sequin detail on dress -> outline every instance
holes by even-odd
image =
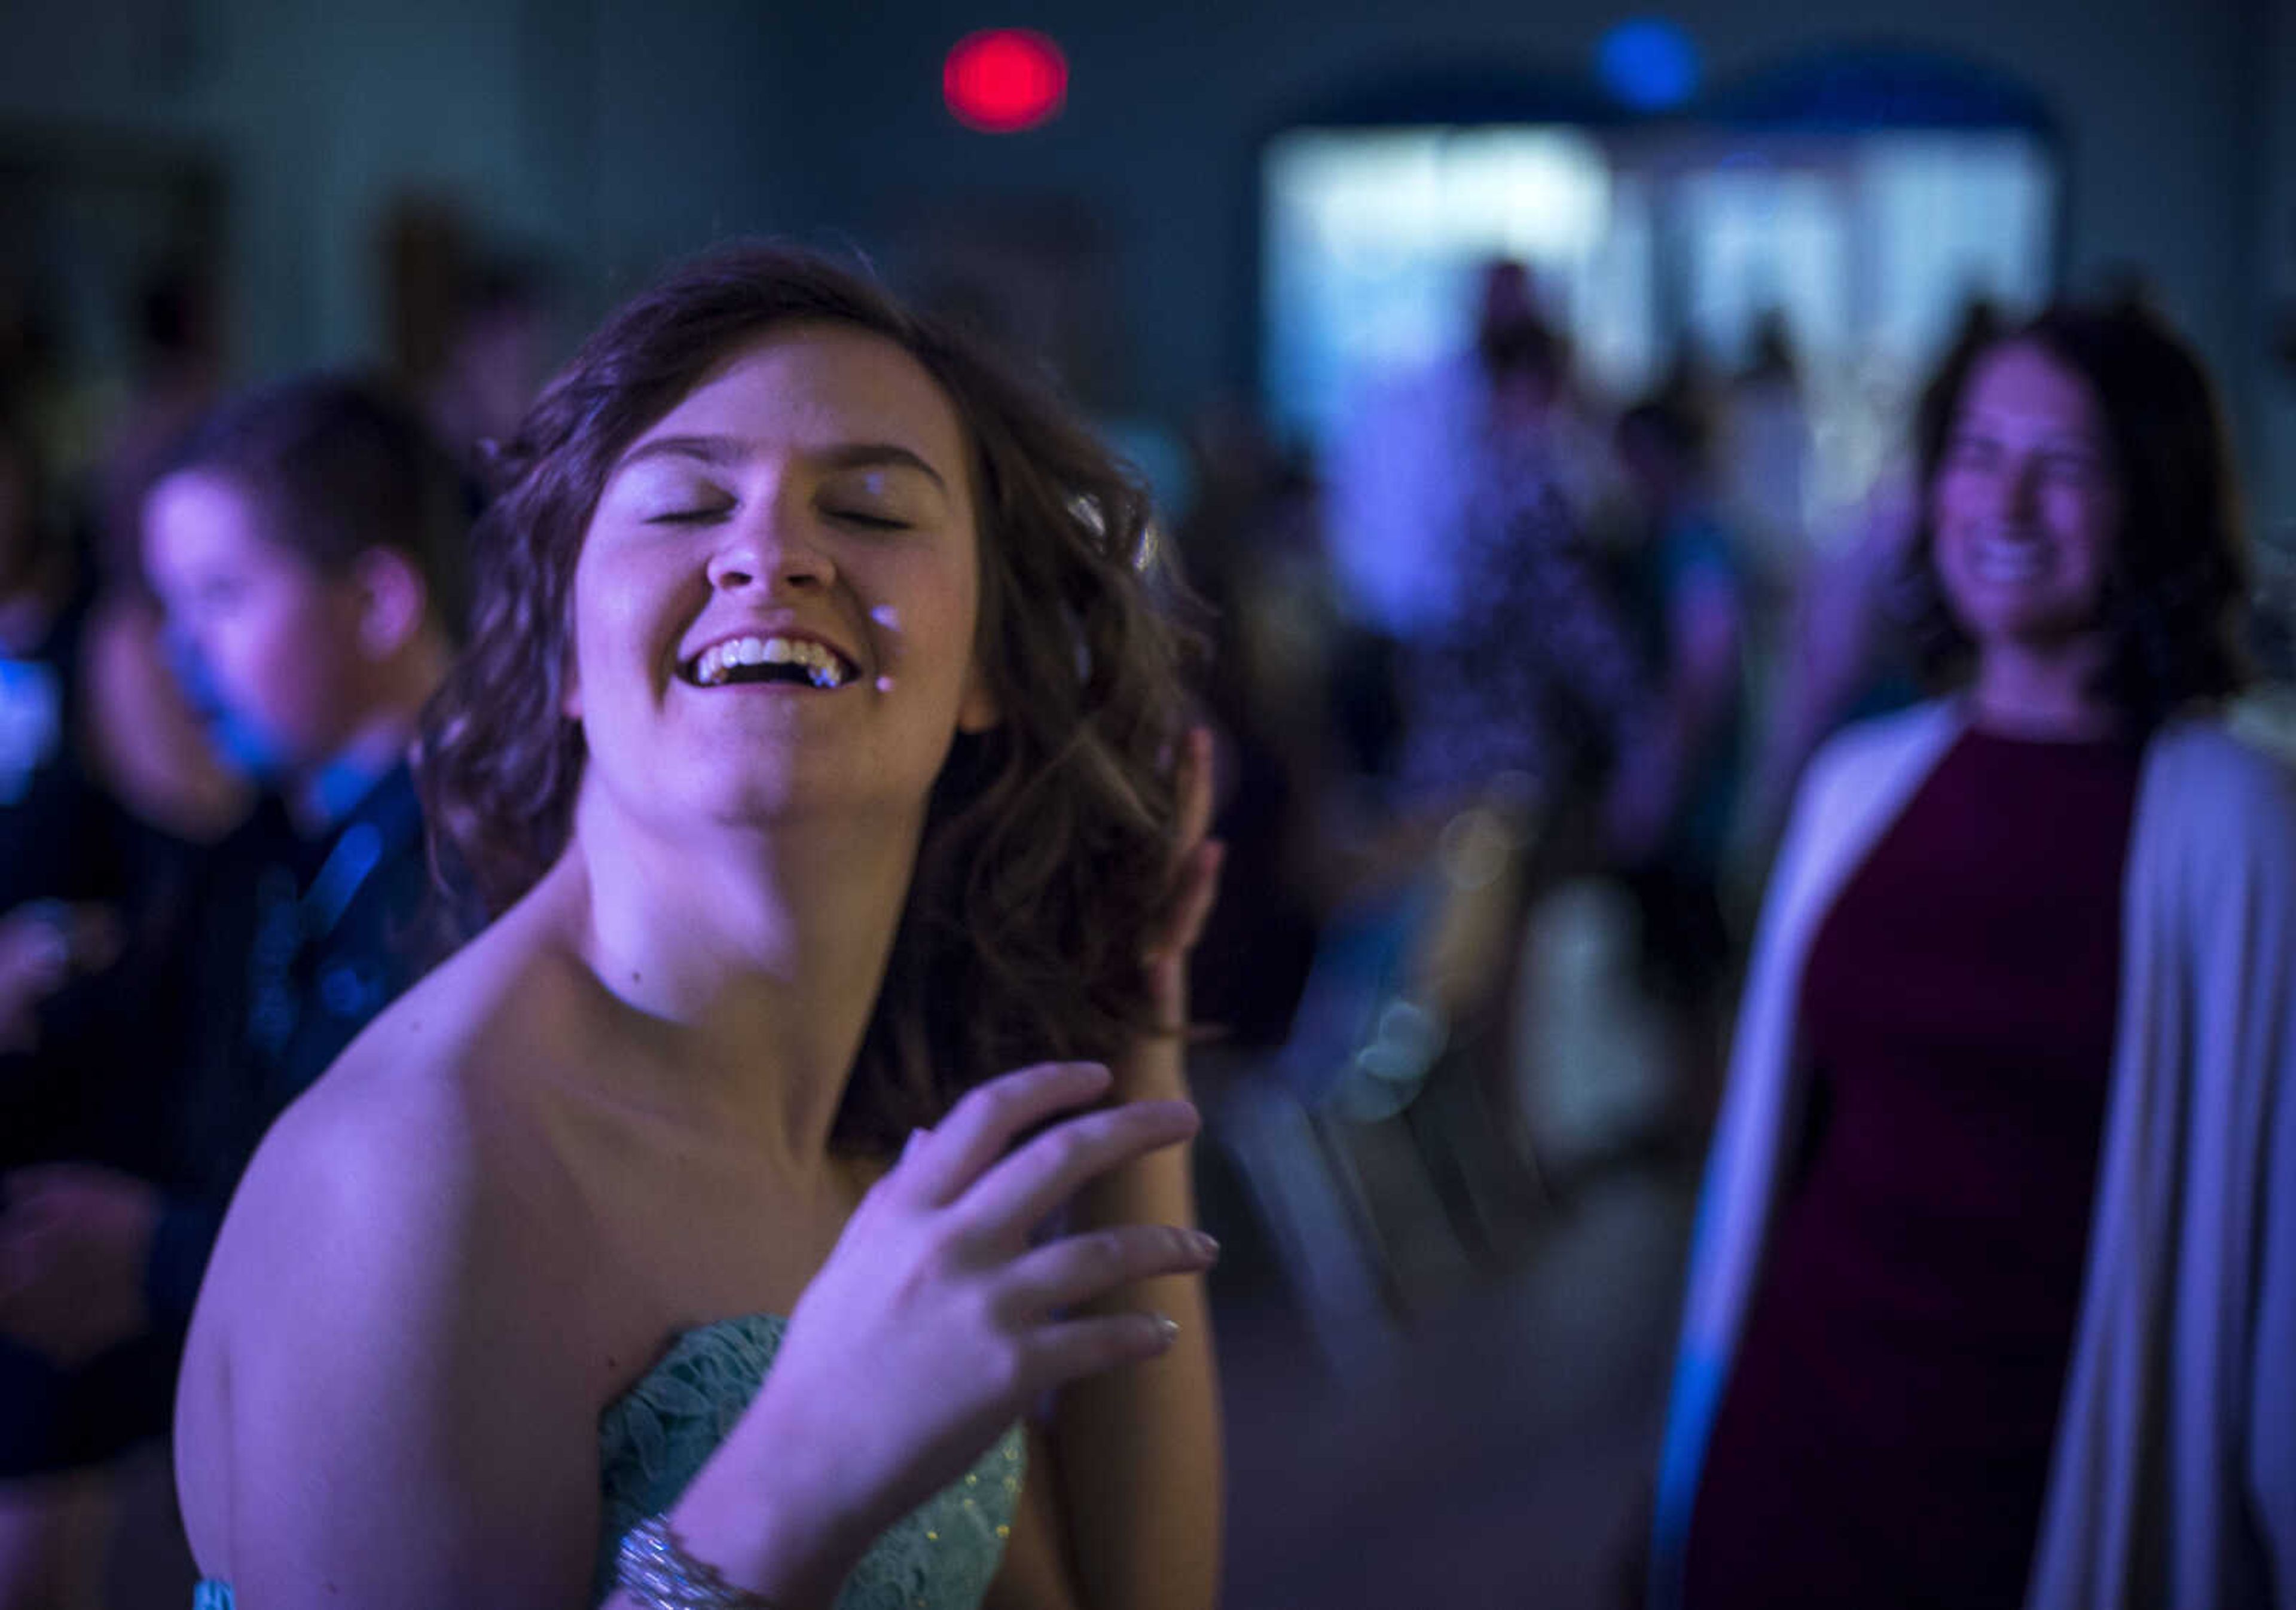
[[[621,1535],[646,1516],[668,1508],[747,1409],[778,1348],[787,1320],[776,1316],[750,1314],[684,1332],[652,1371],[601,1415],[600,1441],[603,1492],[597,1598],[603,1599]],[[968,1475],[882,1533],[852,1573],[836,1602],[838,1610],[974,1610],[1000,1564],[1025,1468],[1025,1442],[1017,1425],[995,1444]]]

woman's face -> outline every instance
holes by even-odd
[[[1966,380],[1931,491],[1934,563],[1949,609],[1980,652],[2001,646],[2062,647],[2088,637],[2098,625],[2122,511],[2102,412],[2087,384],[2034,345],[2012,342],[1980,357]]]
[[[630,445],[610,472],[578,559],[573,584],[574,646],[566,709],[582,722],[589,756],[586,786],[608,791],[624,813],[671,829],[697,818],[734,822],[795,811],[892,809],[917,815],[957,731],[983,730],[996,719],[973,658],[980,564],[966,435],[949,399],[914,359],[892,342],[848,326],[792,325],[736,352]]]

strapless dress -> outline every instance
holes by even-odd
[[[602,1525],[591,1599],[600,1604],[612,1592],[616,1555],[625,1533],[644,1517],[669,1509],[741,1417],[760,1385],[787,1326],[780,1315],[752,1314],[716,1321],[680,1334],[657,1365],[600,1415]],[[836,1602],[837,1610],[976,1610],[999,1565],[1025,1472],[1025,1442],[1016,1424],[961,1478],[882,1533],[852,1573]],[[210,1579],[197,1588],[193,1610],[236,1610],[230,1585]]]

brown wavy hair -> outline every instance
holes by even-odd
[[[1930,493],[1949,445],[1964,392],[1983,357],[2009,345],[2030,345],[2087,384],[2099,408],[2121,511],[2102,607],[2108,647],[2095,691],[2144,731],[2190,705],[2226,699],[2246,687],[2252,674],[2243,647],[2250,588],[2246,542],[2222,410],[2205,369],[2185,340],[2142,303],[2102,306],[2056,305],[2019,326],[1974,325],[1949,353],[1923,398],[1915,427],[1923,511],[1912,552],[1907,608],[1917,665],[1932,689],[1963,685],[1973,671],[1975,648],[1953,617],[1935,572]]]
[[[253,503],[267,538],[325,575],[340,576],[368,549],[391,548],[412,560],[424,582],[430,617],[452,641],[461,642],[468,609],[468,552],[471,519],[467,492],[453,462],[411,406],[382,387],[354,374],[316,373],[276,381],[230,398],[203,416],[160,462],[155,479],[191,470],[223,478]]]
[[[1187,714],[1180,664],[1190,639],[1169,607],[1184,595],[1160,560],[1145,488],[1041,383],[991,356],[961,333],[912,314],[866,278],[807,251],[752,245],[711,255],[680,268],[614,313],[542,394],[496,463],[498,496],[479,526],[472,644],[427,714],[418,763],[439,872],[496,915],[529,889],[565,849],[586,752],[579,726],[561,713],[572,644],[571,577],[598,496],[621,453],[726,358],[777,330],[800,323],[844,324],[894,342],[949,396],[968,438],[975,485],[981,585],[976,653],[1002,720],[984,734],[959,734],[931,793],[908,900],[834,1132],[846,1149],[884,1150],[980,1081],[1039,1058],[1108,1057],[1152,1022],[1141,951],[1166,903],[1178,818],[1174,763]]]

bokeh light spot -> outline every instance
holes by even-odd
[[[944,65],[944,97],[951,114],[968,127],[987,133],[1013,133],[1037,127],[1054,117],[1065,102],[1068,74],[1064,57],[1055,42],[1040,34],[1019,28],[978,31],[959,41],[949,52]]]
[[[1600,82],[1620,101],[1636,110],[1665,111],[1687,102],[1697,88],[1700,75],[1699,53],[1685,29],[1663,18],[1642,17],[1621,21],[1605,33],[1598,45],[1596,64]]]

